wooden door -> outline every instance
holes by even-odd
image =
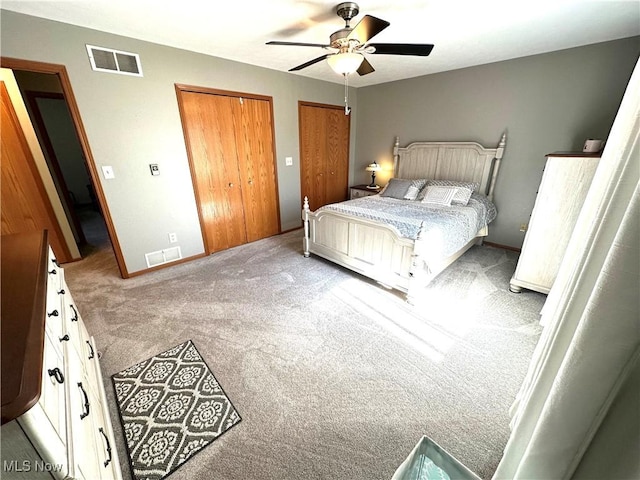
[[[348,164],[350,117],[344,114],[344,107],[299,102],[300,153],[301,165],[301,195],[309,198],[310,209],[314,210],[326,204],[346,200],[348,196]]]
[[[184,131],[190,153],[192,173],[195,191],[198,201],[207,253],[211,253],[242,244],[247,242],[240,176],[238,169],[238,155],[234,132],[236,121],[234,117],[240,115],[237,99],[227,96],[181,91],[181,99]]]
[[[247,242],[253,241],[279,233],[279,209],[273,137],[271,106],[267,100],[242,97],[236,106],[242,114],[234,115],[235,125],[236,148],[238,153],[238,167],[241,180]]]
[[[349,147],[349,116],[345,115],[343,108],[337,109],[325,109],[327,145],[327,158],[325,174],[325,203],[334,203],[343,201],[348,198],[348,169]]]
[[[26,139],[12,104],[4,82],[0,82],[2,102],[1,123],[1,154],[0,158],[1,172],[1,235],[37,231],[48,230],[51,246],[58,260],[62,263],[71,261],[72,257],[64,239]]]

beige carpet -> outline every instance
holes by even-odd
[[[121,279],[109,246],[96,248],[84,261],[66,265],[66,279],[89,330],[98,344],[124,478],[130,478],[110,375],[191,338],[244,420],[174,473],[170,479],[263,480],[310,479],[388,479],[424,433],[428,435],[483,478],[490,478],[498,463],[509,434],[508,410],[523,379],[540,331],[538,313],[546,296],[530,292],[517,295],[507,289],[518,255],[491,247],[474,247],[425,290],[420,307],[407,306],[402,296],[317,257],[303,258],[300,230],[222,252],[202,259],[126,280]]]

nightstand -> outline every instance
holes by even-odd
[[[350,186],[350,199],[353,199],[367,196],[374,195],[378,193],[383,189],[379,188],[375,189],[369,188],[365,184],[361,185]]]

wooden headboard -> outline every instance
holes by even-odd
[[[424,178],[438,180],[450,180],[476,182],[480,184],[479,192],[485,194],[492,200],[496,180],[506,144],[506,133],[504,133],[497,147],[489,149],[475,142],[415,142],[405,147],[399,147],[399,137],[396,137],[393,153],[394,157],[394,174],[396,178],[411,179]]]

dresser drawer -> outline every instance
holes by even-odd
[[[64,323],[63,298],[65,290],[60,285],[60,277],[63,276],[63,269],[56,269],[57,273],[52,280],[52,275],[48,275],[48,280],[46,298],[46,313],[45,328],[52,338],[58,340],[63,337],[65,332]],[[60,343],[55,341],[56,348],[61,352],[62,351]]]
[[[73,441],[71,446],[75,478],[91,480],[114,477],[111,467],[111,439],[107,440],[103,433],[104,431],[106,436],[104,411],[105,407],[99,393],[99,388],[89,374],[82,366],[80,360],[75,352],[71,352],[70,356],[74,365],[72,377],[71,409],[73,413],[71,419]]]
[[[58,339],[52,339],[46,332],[43,356],[43,376],[41,390],[41,394],[38,402],[55,431],[63,444],[67,444],[66,423],[65,389],[68,380],[65,376],[65,370],[64,359],[60,349],[54,343],[60,343]]]

